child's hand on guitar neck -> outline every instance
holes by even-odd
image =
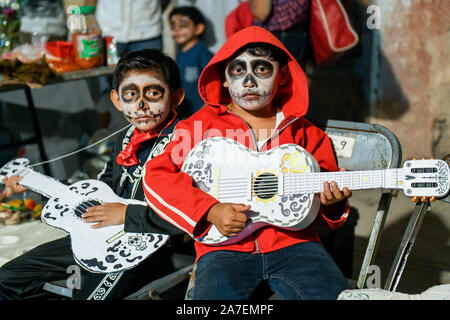
[[[206,220],[211,223],[215,225],[219,232],[225,236],[232,237],[237,235],[245,226],[248,219],[247,215],[243,212],[250,210],[250,205],[239,204],[229,203],[217,203],[209,210],[206,216]]]
[[[9,188],[12,192],[17,193],[22,193],[28,190],[28,189],[20,185],[19,182],[21,181],[22,177],[18,176],[12,176],[9,178],[5,177],[3,181],[6,187],[6,189],[5,190]]]
[[[352,196],[352,193],[349,188],[345,187],[344,187],[340,190],[336,182],[332,181],[331,183],[327,182],[324,182],[324,191],[320,193],[320,200],[322,204],[322,205],[326,205],[326,206],[334,204]],[[346,168],[342,168],[338,171],[347,171],[347,169]]]
[[[102,205],[89,207],[86,211],[81,217],[83,218],[83,222],[90,223],[97,223],[91,226],[94,229],[96,229],[108,226],[124,224],[127,206],[123,204],[119,203],[105,203]]]

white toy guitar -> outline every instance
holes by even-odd
[[[42,220],[50,226],[62,229],[70,234],[73,254],[77,262],[84,268],[92,272],[105,273],[128,269],[135,266],[163,245],[168,239],[169,235],[146,233],[126,233],[123,225],[109,226],[97,229],[91,229],[92,223],[84,223],[80,217],[88,207],[99,205],[104,202],[117,202],[125,204],[147,205],[145,202],[131,199],[123,199],[116,195],[108,185],[98,180],[83,180],[68,186],[54,179],[32,170],[27,159],[16,159],[8,163],[0,169],[0,184],[5,176],[10,177],[14,175],[22,176],[21,185],[41,194],[49,199],[42,211],[41,216]]]
[[[182,170],[193,178],[195,186],[213,196],[221,202],[241,203],[251,205],[251,210],[248,214],[249,219],[245,228],[236,237],[227,237],[221,234],[213,224],[205,236],[196,240],[209,245],[224,245],[236,243],[262,227],[270,225],[292,230],[303,229],[310,225],[316,217],[320,206],[319,193],[323,191],[323,182],[335,180],[341,190],[344,186],[352,190],[369,189],[402,189],[408,197],[443,197],[450,191],[449,167],[444,160],[411,160],[405,162],[403,168],[367,171],[320,172],[318,162],[306,150],[295,144],[285,144],[265,152],[256,152],[231,139],[223,137],[212,137],[204,140],[196,145],[190,152],[184,162]]]

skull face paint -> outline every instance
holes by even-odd
[[[170,103],[170,90],[167,84],[159,79],[157,73],[147,72],[132,72],[123,80],[118,90],[120,101],[121,110],[128,121],[142,131],[147,131],[155,129],[164,122],[170,113],[171,108]]]
[[[275,96],[278,85],[279,77],[279,63],[263,57],[252,56],[247,52],[243,52],[227,64],[225,73],[226,81],[224,84],[228,89],[233,101],[238,104],[241,108],[251,111],[261,110],[270,104]]]

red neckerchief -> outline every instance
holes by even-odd
[[[116,158],[116,162],[120,165],[127,167],[135,166],[139,163],[137,158],[136,153],[140,146],[143,142],[153,138],[158,135],[158,133],[168,126],[174,121],[176,117],[176,112],[171,119],[171,120],[167,122],[165,126],[160,130],[157,129],[146,132],[144,132],[136,128],[135,129],[129,143],[127,145],[124,150],[119,153]]]

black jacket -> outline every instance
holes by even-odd
[[[172,235],[181,235],[183,232],[161,218],[149,206],[133,205],[128,205],[126,213],[124,229],[126,232],[147,233],[158,233]],[[116,162],[116,157],[126,144],[129,139],[132,129],[122,132],[116,142],[111,158],[106,165],[103,171],[99,174],[98,178],[110,186],[117,195],[121,196],[125,188],[127,183],[131,183],[129,179],[125,179],[121,185],[121,180],[124,172],[123,167]],[[145,143],[146,147],[154,151],[152,156],[155,156],[163,151],[165,147],[170,140],[174,129],[179,119],[175,119],[173,123],[164,129],[159,136],[154,138],[150,141]],[[138,200],[145,201],[145,197],[142,187],[142,179],[136,179],[135,194],[134,199]],[[144,167],[145,163],[141,163],[141,167]],[[157,144],[154,149],[155,141]]]

